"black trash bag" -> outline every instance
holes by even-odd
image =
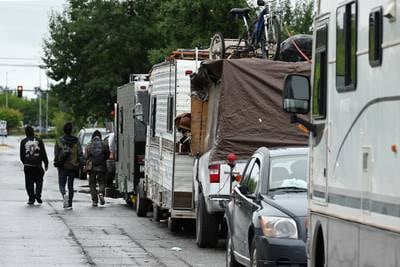
[[[202,67],[199,68],[198,72],[191,75],[191,96],[193,96],[197,98],[202,101],[207,101],[208,97],[208,91],[212,81],[208,75],[208,72],[206,68],[202,66]]]
[[[295,45],[296,44],[301,51],[306,55],[308,59],[312,60],[312,35],[301,34],[297,34],[297,35],[292,36],[287,39],[281,43],[280,55],[281,61],[292,62],[307,61],[307,59],[303,56],[301,54],[298,50]]]

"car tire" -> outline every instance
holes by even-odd
[[[237,267],[241,265],[235,260],[233,248],[232,239],[229,229],[228,231],[226,243],[226,267]]]
[[[250,266],[253,267],[257,266],[257,252],[256,241],[255,237],[254,237],[251,244],[250,259]]]
[[[196,210],[196,242],[199,248],[212,247],[216,247],[218,240],[218,225],[216,216],[208,213],[206,209],[205,200],[202,192],[199,192],[198,199],[198,206]]]
[[[180,231],[182,227],[182,223],[181,219],[180,219],[169,217],[168,220],[168,229],[173,233],[178,232]]]
[[[144,194],[141,184],[139,184],[139,188],[136,200],[136,213],[138,217],[145,217],[147,214],[149,206],[149,201]]]

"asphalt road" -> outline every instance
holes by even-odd
[[[91,207],[91,202],[89,194],[78,192],[88,190],[86,181],[75,179],[75,186],[76,192],[73,210],[64,210],[58,189],[56,169],[51,165],[45,176],[43,194],[43,205],[27,206],[27,195],[25,191],[23,167],[19,160],[19,143],[22,137],[8,137],[4,145],[0,145],[0,266],[225,266],[225,260],[224,241],[220,242],[219,247],[215,249],[200,249],[196,247],[194,233],[180,233],[174,234],[169,232],[166,223],[152,222],[150,212],[147,218],[138,218],[133,210],[125,205],[124,200],[106,198],[106,205],[95,208]],[[53,148],[51,144],[46,144],[49,160],[53,160]]]

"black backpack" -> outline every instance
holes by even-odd
[[[89,157],[93,165],[94,166],[103,164],[105,162],[105,158],[104,153],[103,144],[100,138],[97,137],[92,140],[92,141],[89,148]]]
[[[40,165],[42,160],[41,153],[40,149],[39,144],[40,141],[38,139],[34,138],[33,140],[27,140],[27,142],[25,144],[25,163],[27,164],[36,165]]]
[[[60,138],[60,148],[58,157],[58,161],[61,162],[65,162],[69,160],[72,154],[72,147],[73,145],[68,143],[62,138]]]

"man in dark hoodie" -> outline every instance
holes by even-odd
[[[24,165],[25,181],[25,185],[27,193],[29,198],[27,204],[30,205],[34,204],[35,200],[40,204],[42,203],[41,195],[42,191],[44,171],[42,167],[42,162],[44,162],[46,172],[48,168],[48,160],[44,144],[42,140],[34,135],[34,129],[30,126],[26,126],[25,130],[26,138],[23,139],[20,144],[20,160]]]
[[[57,140],[54,149],[54,166],[58,168],[59,184],[59,189],[62,195],[64,203],[63,207],[66,209],[72,209],[72,203],[74,191],[73,182],[74,184],[74,178],[77,177],[80,166],[84,164],[84,158],[82,153],[82,149],[77,137],[73,136],[72,135],[73,126],[71,122],[66,122],[63,129],[64,135]],[[65,187],[67,183],[68,187],[68,196],[66,193]]]
[[[92,201],[92,206],[96,208],[98,204],[98,200],[100,200],[100,205],[105,205],[104,195],[105,193],[106,175],[107,168],[106,163],[110,155],[110,153],[108,145],[102,141],[101,132],[97,130],[93,132],[91,141],[86,148],[86,155],[87,159],[86,168],[87,166],[90,173],[89,180],[89,184]],[[99,190],[98,192],[96,186],[98,182],[99,186]]]

